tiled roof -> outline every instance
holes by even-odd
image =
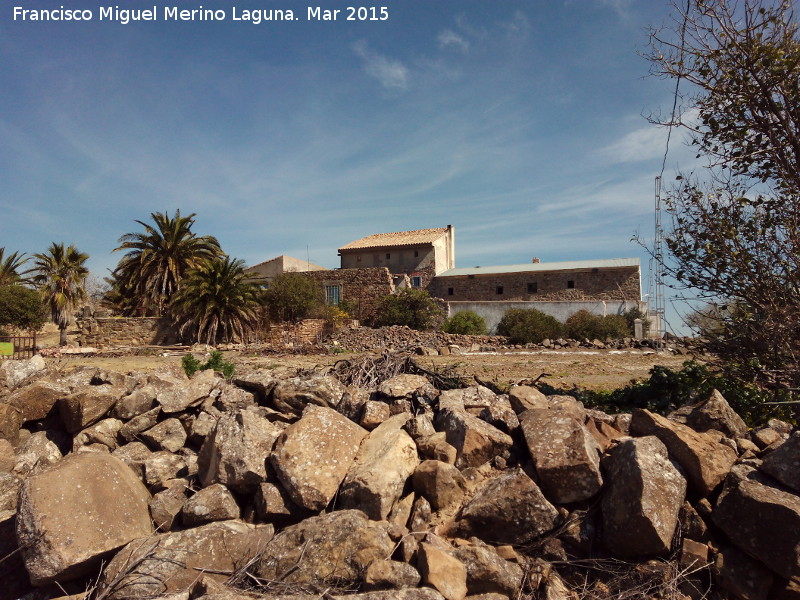
[[[449,230],[445,227],[399,232],[375,234],[356,240],[338,249],[341,250],[347,250],[414,245],[431,243],[439,238]]]
[[[609,268],[640,267],[640,260],[636,258],[623,258],[619,259],[606,259],[571,261],[529,263],[510,265],[466,267],[447,270],[437,275],[439,277],[473,275],[555,271],[568,270],[583,270],[597,268]]]

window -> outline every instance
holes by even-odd
[[[575,283],[574,280],[568,280],[567,283],[567,287],[568,289],[572,289],[575,287]]]
[[[454,288],[450,287],[449,289],[448,287],[448,295],[452,296],[453,294],[454,296]]]
[[[414,252],[414,256],[416,259],[419,255],[419,252],[420,251],[416,250]]]
[[[361,262],[362,261],[362,257],[361,255],[357,255],[357,262]]]
[[[529,294],[536,294],[538,291],[538,282],[532,282],[527,284],[527,290]]]
[[[325,301],[327,305],[331,305],[335,306],[340,304],[340,285],[325,285]]]
[[[412,277],[412,287],[418,288],[421,287],[421,277],[417,276],[413,276],[415,277]]]
[[[504,291],[504,290],[503,286],[497,286],[496,289],[496,294],[498,295],[502,295]]]
[[[390,253],[386,253],[385,256],[386,259],[389,260],[391,256],[391,254]]]

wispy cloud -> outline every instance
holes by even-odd
[[[663,155],[665,147],[667,133],[665,129],[651,125],[631,131],[615,142],[596,151],[612,163],[621,163],[645,161]]]
[[[450,29],[444,29],[437,37],[440,48],[454,48],[465,54],[469,49],[469,42],[463,37]]]
[[[364,40],[359,40],[352,45],[353,50],[363,61],[365,72],[379,81],[383,87],[392,90],[403,90],[407,88],[409,71],[400,60],[391,59],[372,50]]]

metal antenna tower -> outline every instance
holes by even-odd
[[[653,260],[654,264],[654,306],[653,311],[656,317],[657,336],[656,343],[657,350],[662,350],[664,346],[664,337],[666,332],[665,309],[664,278],[664,273],[663,262],[664,258],[663,249],[663,232],[661,220],[661,183],[662,179],[660,175],[655,178],[655,227],[654,250]]]

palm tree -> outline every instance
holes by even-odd
[[[197,236],[190,230],[194,222],[195,213],[183,217],[177,209],[173,218],[161,212],[150,213],[154,226],[139,220],[135,221],[145,228],[144,232],[123,234],[119,239],[120,246],[113,251],[127,250],[113,274],[124,283],[122,287],[132,290],[138,297],[138,305],[146,309],[157,308],[159,314],[163,314],[172,296],[177,290],[180,282],[190,270],[198,267],[204,262],[223,255],[218,242],[213,236]]]
[[[254,280],[253,276],[244,272],[244,262],[226,257],[205,261],[184,278],[171,304],[171,312],[177,323],[181,334],[189,334],[198,341],[211,344],[221,341],[231,341],[235,338],[244,339],[248,330],[257,324],[261,310],[260,296],[261,292],[260,287]]]
[[[52,243],[47,252],[42,254],[33,254],[34,266],[30,271],[34,274],[31,279],[39,288],[45,302],[50,308],[53,321],[57,324],[60,330],[60,345],[66,345],[67,341],[66,330],[71,321],[72,314],[80,301],[85,301],[87,297],[83,282],[89,271],[84,265],[89,256],[85,253],[79,252],[75,246],[71,245],[65,248],[64,244]]]
[[[4,258],[5,251],[5,247],[0,247],[0,286],[17,284],[23,281],[19,269],[30,259],[23,254],[16,252],[12,253]]]

